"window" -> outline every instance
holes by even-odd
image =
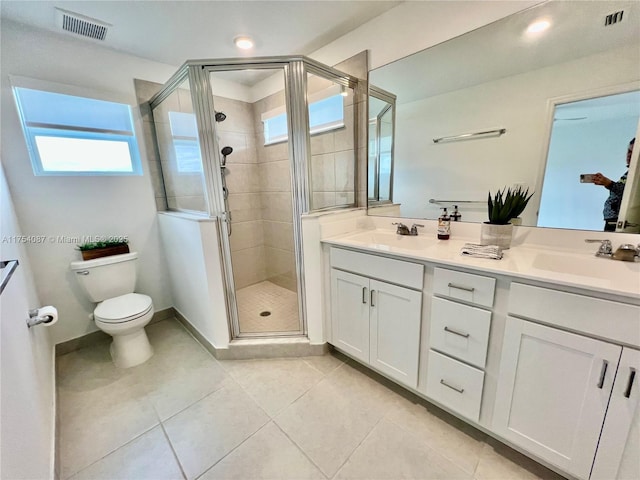
[[[129,105],[87,98],[18,87],[13,88],[33,168],[35,175],[138,175],[142,174],[138,149]]]
[[[196,119],[194,114],[170,111],[168,113],[171,132],[178,173],[189,173],[202,172],[202,163],[199,144]]]
[[[336,94],[314,102],[309,102],[309,122],[311,135],[325,132],[339,128],[344,127],[344,97],[340,94]],[[286,141],[288,138],[288,132],[286,112],[281,113],[283,109],[267,112],[262,115],[263,127],[264,131],[265,145]]]

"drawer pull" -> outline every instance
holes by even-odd
[[[630,368],[630,372],[627,386],[624,393],[624,397],[626,398],[630,398],[631,393],[636,374],[636,370],[634,368]]]
[[[445,326],[444,329],[444,331],[460,336],[466,338],[467,338],[471,335],[468,333],[462,333],[453,329],[452,329],[447,326]]]
[[[607,370],[608,366],[608,362],[607,360],[603,360],[602,367],[599,380],[597,386],[597,388],[602,389],[604,384]]]
[[[367,287],[363,287],[362,290],[362,303],[365,304],[367,303]]]
[[[371,307],[375,307],[374,300],[374,294],[375,290],[372,289],[370,292],[370,305]]]
[[[443,379],[441,379],[439,383],[457,392],[462,394],[464,392],[464,388],[458,388],[449,384]]]
[[[449,282],[448,285],[449,288],[453,288],[470,292],[474,292],[475,288],[471,287],[468,287],[459,285]]]

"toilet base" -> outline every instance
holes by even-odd
[[[122,335],[114,335],[110,350],[111,356],[114,363],[118,368],[130,368],[141,364],[147,361],[153,354],[153,349],[150,344],[144,328],[142,328],[131,333]]]

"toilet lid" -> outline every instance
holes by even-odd
[[[101,321],[109,323],[118,323],[130,320],[141,316],[148,312],[152,307],[152,299],[146,295],[134,293],[130,293],[124,295],[105,300],[97,306],[94,312],[94,316]]]

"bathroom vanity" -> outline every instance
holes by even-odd
[[[460,250],[466,240],[437,241],[426,236],[411,237],[397,236],[391,228],[358,231],[323,239],[325,290],[329,295],[325,328],[330,345],[453,414],[567,476],[582,479],[640,478],[640,407],[640,387],[637,373],[640,368],[640,264],[597,258],[590,253],[522,245],[509,249],[501,261],[460,256]]]

